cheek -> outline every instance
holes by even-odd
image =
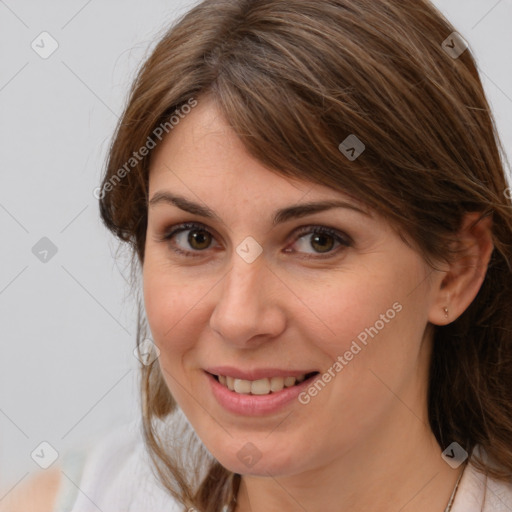
[[[180,346],[175,346],[176,341],[181,344],[185,343],[182,336],[175,335],[186,322],[190,328],[189,317],[194,315],[194,306],[198,301],[201,287],[187,285],[179,278],[179,274],[164,266],[149,259],[144,263],[143,278],[143,289],[145,309],[149,326],[155,342],[162,349],[178,350]]]
[[[193,331],[200,326],[197,318],[201,287],[184,284],[183,280],[179,278],[179,273],[170,269],[164,264],[157,264],[149,258],[144,262],[143,277],[143,292],[146,315],[153,341],[160,350],[159,363],[163,378],[170,392],[182,407],[187,408],[187,402],[190,398],[189,394],[183,391],[185,376],[184,372],[188,355],[195,348],[195,340],[199,339],[199,332]]]
[[[379,331],[387,329],[397,315],[393,305],[403,297],[399,286],[389,286],[394,280],[393,273],[382,273],[372,275],[362,270],[330,276],[328,280],[316,280],[313,285],[311,280],[295,281],[293,290],[301,300],[297,307],[294,315],[295,321],[302,324],[302,328],[316,344],[321,345],[325,351],[333,357],[343,353],[350,348],[351,342],[359,336],[362,343],[369,335],[366,330],[378,322]],[[390,319],[388,324],[383,321],[380,316],[384,314],[384,320]]]
[[[425,325],[426,297],[425,288],[419,287],[411,294],[420,281],[421,273],[413,264],[408,272],[390,271],[368,279],[353,281],[345,278],[343,290],[319,296],[324,306],[321,310],[324,318],[331,318],[330,328],[336,334],[324,337],[322,349],[328,355],[330,372],[334,377],[326,376],[332,383],[333,394],[325,394],[325,399],[341,417],[346,413],[360,428],[371,428],[372,418],[385,413],[387,406],[395,400],[389,389],[399,390],[403,388],[405,382],[412,382],[419,376],[415,373],[422,364],[421,343]]]
[[[370,369],[392,382],[407,373],[407,367],[414,366],[420,348],[423,330],[426,324],[426,290],[417,284],[422,280],[422,267],[412,258],[401,265],[390,266],[388,258],[385,269],[375,266],[373,273],[366,268],[340,274],[329,282],[316,281],[313,286],[296,282],[296,295],[303,296],[309,311],[295,312],[295,321],[300,323],[298,328],[325,354],[326,369],[333,367],[331,371],[337,376],[343,374],[343,379],[333,379],[347,391],[357,396],[362,391],[351,388],[364,379],[368,390],[379,384]]]

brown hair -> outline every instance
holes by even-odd
[[[428,400],[429,422],[442,450],[455,440],[471,454],[478,443],[497,464],[475,459],[478,468],[501,480],[512,476],[512,212],[504,169],[505,154],[469,48],[456,59],[441,46],[455,29],[427,0],[408,2],[392,0],[208,0],[194,7],[166,33],[139,71],[111,145],[100,202],[101,215],[108,228],[122,240],[130,243],[139,265],[144,262],[150,156],[141,159],[113,185],[112,178],[163,122],[192,99],[212,98],[251,155],[277,173],[309,180],[354,195],[401,230],[413,243],[427,262],[449,260],[457,255],[453,243],[465,212],[492,214],[494,249],[484,282],[468,309],[448,326],[434,326]],[[203,479],[193,486],[179,461],[177,446],[167,446],[157,434],[152,419],[165,419],[177,408],[156,363],[142,367],[141,389],[143,397],[144,435],[158,474],[170,493],[184,504],[206,512],[215,512],[236,494],[241,479],[210,458]],[[351,133],[367,146],[362,155],[350,162],[337,147]],[[144,339],[146,328],[142,319],[138,339]],[[191,436],[191,446],[200,441]]]

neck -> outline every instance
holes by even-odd
[[[441,450],[425,419],[426,413],[418,416],[397,399],[397,409],[390,417],[395,418],[385,426],[381,424],[375,432],[347,451],[335,457],[322,467],[314,468],[299,474],[270,477],[244,475],[242,479],[238,495],[236,512],[262,512],[270,510],[289,512],[300,510],[321,510],[325,512],[357,512],[377,509],[382,512],[444,512],[462,468],[453,469],[441,458]]]

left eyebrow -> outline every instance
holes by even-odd
[[[292,219],[301,218],[316,213],[335,208],[344,208],[356,211],[370,218],[369,213],[346,201],[332,200],[306,203],[302,203],[279,209],[275,213],[272,222],[274,226],[285,222]],[[192,214],[215,220],[222,222],[219,216],[212,210],[208,207],[192,201],[182,196],[172,194],[165,191],[161,191],[155,193],[149,201],[149,206],[153,206],[160,203],[166,203],[177,207]]]
[[[300,218],[319,212],[335,208],[344,208],[356,211],[368,217],[371,217],[369,213],[357,207],[351,203],[345,201],[333,200],[321,201],[317,202],[303,203],[280,209],[276,211],[273,221],[273,226],[287,221],[291,219]]]

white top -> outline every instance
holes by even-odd
[[[63,477],[54,512],[139,512],[143,511],[162,512],[183,512],[184,507],[176,502],[168,493],[160,483],[150,467],[150,459],[144,444],[141,423],[137,421],[114,428],[97,442],[89,453],[76,451],[64,457],[62,464]]]
[[[96,443],[90,453],[80,452],[69,452],[64,455],[62,465],[63,476],[56,506],[53,512],[137,512],[143,511],[162,512],[183,512],[184,507],[171,497],[160,483],[150,467],[150,459],[147,453],[142,436],[142,428],[139,420],[115,428]],[[464,472],[450,512],[512,512],[512,482],[506,483],[494,480],[477,471],[470,462]]]

